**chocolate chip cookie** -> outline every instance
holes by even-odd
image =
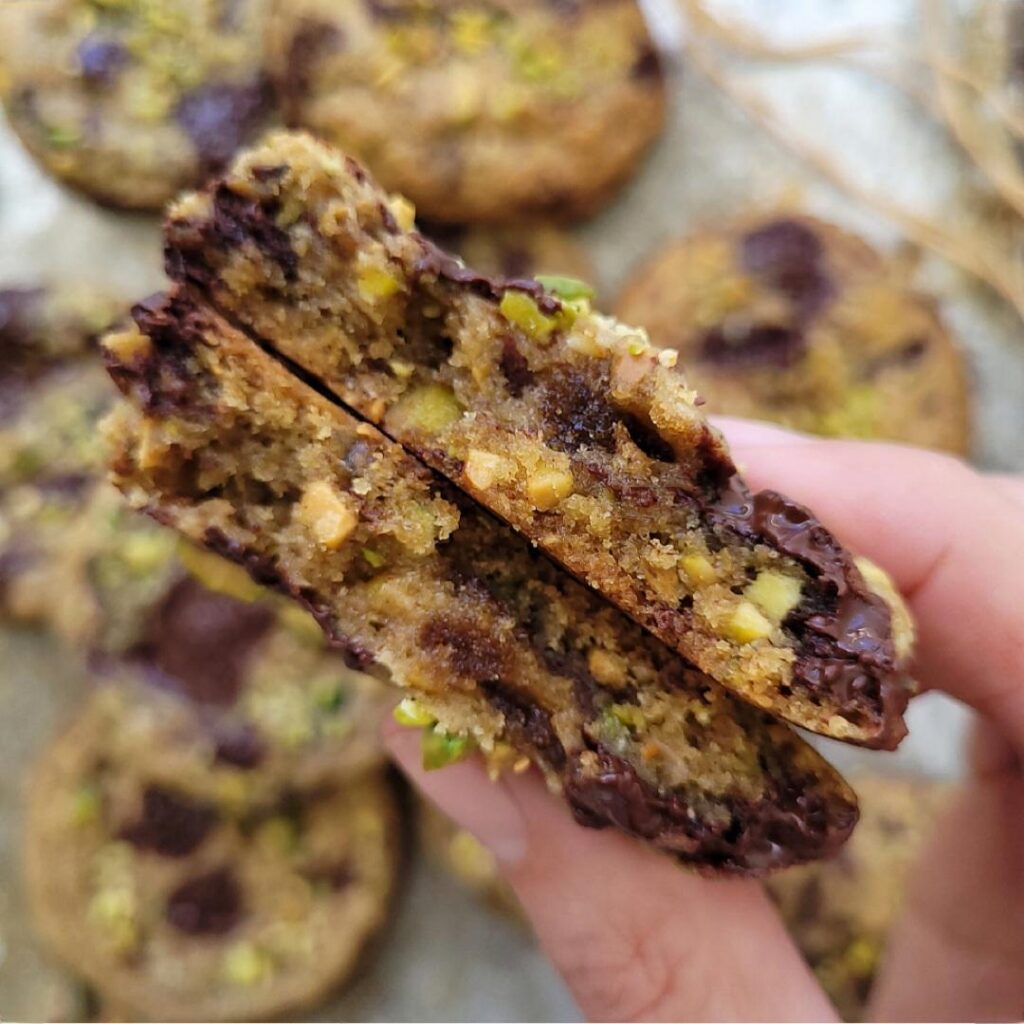
[[[951,787],[936,782],[868,776],[857,779],[854,784],[861,801],[862,817],[853,839],[832,861],[786,871],[772,878],[767,886],[796,942],[845,1020],[862,1020],[871,985],[884,950],[886,938],[900,910],[908,874],[925,843],[936,818],[951,794]]]
[[[617,312],[625,321],[645,326],[656,344],[677,349],[691,384],[707,399],[706,411],[773,421],[815,434],[901,441],[964,454],[969,450],[970,427],[968,376],[963,356],[939,317],[933,301],[911,289],[897,265],[846,231],[811,217],[789,213],[765,217],[673,242],[637,270],[621,296]]]
[[[306,128],[366,160],[387,188],[406,194],[427,218],[456,223],[515,222],[524,217],[567,219],[591,213],[610,199],[633,170],[664,124],[665,92],[660,62],[639,7],[633,0],[604,0],[600,3],[540,0],[383,0],[277,0],[272,9],[267,57],[281,97],[284,117],[291,126]]]
[[[117,748],[119,718],[109,716],[95,699],[43,756],[33,779],[28,810],[24,860],[28,891],[41,934],[64,961],[134,1020],[259,1020],[310,1006],[348,979],[367,944],[384,923],[396,878],[399,842],[398,812],[389,782],[378,776],[313,792],[287,792],[258,808],[202,799],[150,773],[145,751],[135,750],[129,759]]]
[[[52,174],[104,204],[133,209],[158,209],[184,187],[191,187],[222,166],[242,143],[254,137],[270,117],[272,100],[263,67],[264,0],[118,0],[94,3],[89,0],[35,0],[0,7],[0,35],[5,40],[0,60],[0,94],[10,123],[28,150]]]
[[[355,411],[517,530],[711,677],[756,705],[819,733],[870,746],[894,747],[906,732],[902,716],[913,686],[904,669],[913,641],[909,618],[883,572],[847,552],[811,511],[772,491],[752,493],[737,472],[723,439],[706,418],[673,350],[653,347],[646,333],[592,312],[587,286],[570,279],[490,279],[476,273],[415,232],[401,203],[392,203],[358,163],[303,135],[281,134],[242,156],[225,177],[171,207],[166,231],[169,274],[211,296],[213,302]]]

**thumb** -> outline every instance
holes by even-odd
[[[566,981],[588,1020],[836,1020],[834,1011],[793,946],[758,882],[742,880],[711,880],[687,872],[673,862],[618,833],[587,830],[574,823],[565,806],[548,793],[536,772],[490,782],[480,762],[468,761],[429,774],[421,769],[418,734],[389,726],[385,740],[400,767],[429,799],[491,850],[533,926],[542,947]]]

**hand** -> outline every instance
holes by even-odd
[[[870,1014],[884,1020],[1018,1019],[1024,1011],[1024,546],[1024,480],[979,475],[953,459],[902,447],[818,440],[734,420],[722,424],[748,480],[755,487],[771,486],[810,506],[851,547],[889,570],[919,622],[917,678],[973,706],[983,717],[971,756],[972,780],[938,827],[934,841],[912,874],[905,915],[896,927],[874,992]],[[620,834],[582,830],[534,774],[489,782],[479,764],[468,762],[429,775],[419,768],[418,736],[396,729],[387,740],[404,771],[441,809],[490,848],[535,928],[539,940],[589,1018],[625,1020],[835,1020],[835,1013],[793,946],[758,882],[699,878]]]

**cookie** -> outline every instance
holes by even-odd
[[[111,754],[112,722],[93,702],[45,753],[32,780],[25,839],[26,882],[39,930],[54,951],[106,998],[135,1019],[176,1020],[263,1019],[310,1006],[349,978],[367,944],[383,925],[395,885],[399,845],[398,814],[390,784],[378,776],[316,793],[283,793],[273,805],[241,812],[191,795],[148,774],[146,759],[121,762]]]
[[[268,36],[268,60],[287,124],[307,129],[365,159],[387,188],[406,194],[426,218],[455,223],[514,223],[525,217],[563,220],[590,214],[606,203],[626,180],[663,126],[666,100],[661,65],[638,5],[632,0],[606,0],[599,4],[537,0],[474,0],[448,4],[433,0],[279,0],[273,5]]]
[[[935,782],[868,776],[854,781],[861,804],[861,820],[853,838],[832,861],[784,871],[770,880],[767,886],[796,942],[845,1020],[862,1020],[875,972],[880,962],[888,934],[900,910],[909,871],[922,850],[933,825],[950,794],[951,787]]]
[[[469,832],[460,828],[450,819],[424,800],[417,806],[417,821],[420,844],[430,859],[496,910],[511,917],[522,918],[522,911],[510,886],[501,878],[494,855]]]
[[[909,618],[881,570],[853,558],[809,510],[770,490],[753,495],[739,477],[722,436],[709,424],[677,363],[677,352],[652,346],[644,332],[591,312],[586,287],[570,280],[488,279],[472,271],[418,234],[357,163],[303,135],[277,134],[239,159],[224,179],[172,207],[166,227],[169,272],[178,280],[205,290],[217,305],[390,437],[520,532],[699,668],[755,705],[816,732],[869,746],[894,747],[906,732],[902,716],[913,686],[904,669],[913,639]]]
[[[744,222],[670,243],[636,271],[620,298],[616,313],[625,321],[646,326],[654,343],[677,350],[691,384],[707,399],[706,411],[771,421],[814,434],[899,441],[966,455],[970,444],[969,386],[964,358],[939,317],[933,301],[913,290],[899,266],[839,227],[807,216],[783,213]]]
[[[425,233],[446,250],[456,254],[468,264],[484,274],[509,278],[533,278],[539,276],[568,276],[593,284],[596,280],[595,268],[581,244],[568,232],[545,225],[498,228],[445,228],[438,225],[425,229]]]
[[[538,765],[584,826],[618,828],[690,863],[723,872],[754,873],[826,854],[843,841],[857,815],[843,780],[789,729],[739,702],[537,553],[529,544],[445,487],[385,436],[318,392],[186,290],[135,307],[136,328],[110,335],[104,342],[112,374],[129,400],[106,422],[115,480],[133,504],[242,565],[261,583],[274,584],[303,603],[358,667],[375,663],[410,694],[397,711],[400,721],[423,729],[424,764],[437,769],[479,748],[495,768]]]
[[[272,100],[263,67],[264,0],[119,0],[113,3],[93,3],[88,0],[38,0],[30,3],[5,4],[0,14],[4,51],[0,59],[0,94],[9,122],[29,152],[53,175],[104,204],[131,209],[157,210],[182,189],[192,187],[223,166],[237,148],[260,131],[271,116]]]

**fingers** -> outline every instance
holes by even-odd
[[[406,730],[389,733],[386,741],[405,772],[444,811],[491,849],[529,918],[543,948],[567,982],[588,1020],[835,1020],[834,1013],[789,940],[759,884],[748,881],[711,881],[687,872],[671,861],[611,831],[599,832],[576,826],[564,805],[551,795],[534,773],[490,783],[480,765],[472,761],[431,773],[421,771],[418,735]]]
[[[917,671],[924,684],[944,690],[999,722],[1018,747],[1024,746],[1024,683],[1021,666],[1024,643],[1024,510],[1015,480],[990,480],[953,458],[906,447],[868,443],[813,440],[774,429],[726,421],[722,424],[752,486],[777,489],[813,508],[825,524],[856,551],[867,555],[889,571],[912,606],[919,627]]]

